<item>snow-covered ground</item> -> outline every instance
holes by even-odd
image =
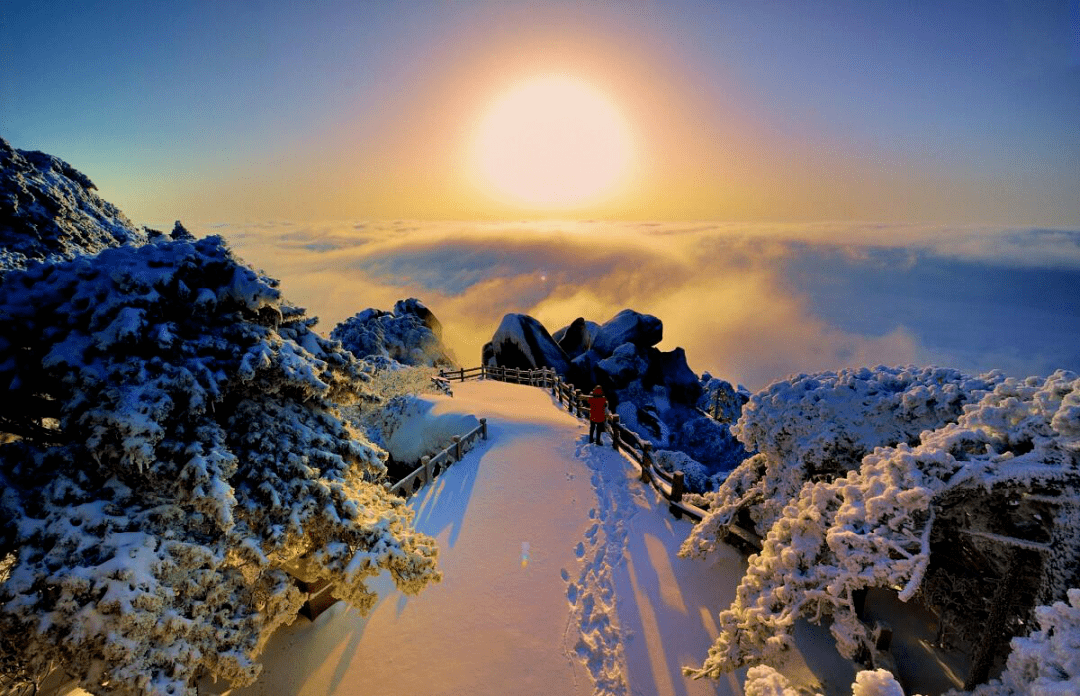
[[[691,525],[673,518],[654,491],[638,482],[633,464],[610,448],[588,445],[585,425],[558,408],[543,389],[492,382],[454,384],[455,397],[439,397],[435,413],[469,413],[489,418],[490,438],[412,499],[419,529],[437,537],[444,580],[411,599],[395,591],[388,579],[381,585],[379,603],[366,618],[340,602],[313,622],[301,619],[272,636],[264,654],[264,673],[254,685],[232,692],[237,696],[428,694],[741,694],[742,671],[717,682],[684,678],[680,667],[701,664],[717,633],[713,617],[730,603],[746,563],[734,550],[718,553],[708,563],[676,557]],[[853,677],[849,667],[834,652],[827,631],[807,626],[798,633],[801,651],[791,655],[783,671],[805,684],[815,682],[814,674],[836,676],[822,687],[846,693]]]

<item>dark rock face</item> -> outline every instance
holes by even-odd
[[[94,193],[96,187],[87,177],[59,158],[41,152],[17,150],[0,137],[0,270],[25,267],[29,261],[65,261],[83,254],[94,254],[108,248],[128,243],[143,244],[148,241],[148,233],[139,229],[117,208]]]
[[[489,365],[523,369],[554,368],[559,374],[566,375],[570,366],[570,361],[567,355],[540,322],[530,316],[521,314],[506,314],[490,342],[484,349],[484,364]]]
[[[619,346],[628,343],[645,348],[655,346],[663,339],[662,321],[655,316],[642,314],[629,309],[625,309],[599,327],[591,347],[602,355],[611,355]]]
[[[554,333],[553,338],[572,360],[583,354],[592,347],[594,339],[600,328],[596,323],[587,321],[583,318],[579,317],[568,326]]]
[[[419,300],[411,298],[396,303],[392,312],[370,308],[335,326],[330,336],[359,358],[379,357],[391,359],[406,365],[423,366],[452,367],[456,364],[441,340],[442,326],[433,313]]]
[[[688,365],[683,348],[663,352],[654,347],[662,339],[662,323],[658,318],[627,309],[601,325],[579,318],[550,337],[545,328],[533,318],[518,314],[506,315],[492,341],[484,349],[484,364],[519,368],[554,367],[564,379],[584,391],[601,386],[612,410],[630,430],[651,441],[658,450],[677,450],[701,463],[693,479],[699,491],[710,484],[711,477],[734,468],[748,454],[730,432],[728,423],[720,423],[701,411],[698,406],[706,399],[705,386]],[[725,416],[737,415],[742,403],[728,385],[732,397],[725,396]],[[714,379],[708,386],[714,391],[719,388]]]

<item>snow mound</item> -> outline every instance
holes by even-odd
[[[403,395],[391,399],[382,410],[383,415],[379,427],[381,442],[396,463],[416,464],[422,457],[431,455],[449,446],[454,436],[463,436],[480,425],[477,416],[457,413],[437,413],[434,407],[446,397]]]
[[[90,179],[59,158],[41,152],[17,150],[0,137],[0,271],[25,267],[29,261],[53,261],[70,260],[81,254],[94,254],[108,247],[127,243],[140,244],[147,242],[148,234],[139,229],[118,209],[98,196]]]

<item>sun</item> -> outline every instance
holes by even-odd
[[[563,76],[547,76],[534,78],[519,84],[495,100],[479,122],[473,142],[473,166],[484,187],[496,196],[515,203],[550,208],[573,207],[599,200],[612,193],[629,173],[633,150],[630,128],[625,118],[609,98],[585,81]]]

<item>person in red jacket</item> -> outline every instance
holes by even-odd
[[[607,399],[604,396],[600,386],[596,386],[588,400],[590,421],[589,436],[590,443],[594,442],[594,434],[596,444],[602,444],[602,435],[605,429]]]

